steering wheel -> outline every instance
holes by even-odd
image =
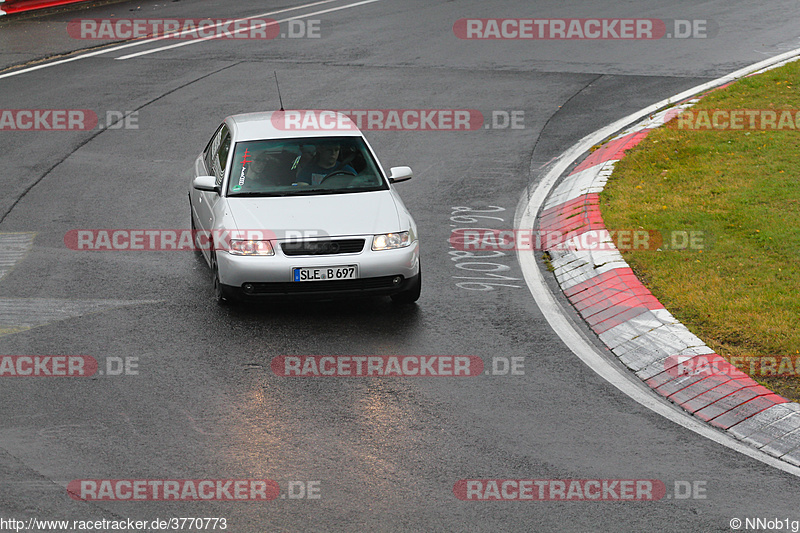
[[[357,173],[353,173],[352,171],[344,169],[340,169],[333,172],[327,175],[320,180],[319,184],[321,184],[329,178],[330,178],[337,175],[344,175],[357,176]]]

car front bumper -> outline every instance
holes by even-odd
[[[365,250],[359,253],[349,254],[284,256],[279,246],[275,246],[275,256],[249,256],[233,255],[224,251],[218,251],[216,255],[219,270],[220,282],[228,288],[246,297],[303,295],[314,296],[358,294],[371,295],[390,295],[407,290],[413,286],[419,273],[419,241],[415,241],[408,247],[390,250],[373,251],[367,247],[372,240],[368,238]],[[293,280],[293,268],[320,268],[357,265],[359,278],[350,280],[327,280],[298,282]]]

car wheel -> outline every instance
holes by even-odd
[[[190,223],[192,239],[193,250],[194,254],[198,257],[203,257],[203,254],[197,243],[197,227],[191,207],[191,202],[190,204]]]
[[[218,304],[222,305],[226,305],[234,302],[234,297],[229,291],[221,282],[219,276],[219,271],[215,255],[212,256],[211,263],[212,279],[213,285],[214,297]]]
[[[411,288],[407,290],[391,296],[392,301],[398,304],[410,304],[416,302],[419,298],[421,294],[422,275],[421,266],[415,283]]]

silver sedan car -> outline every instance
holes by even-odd
[[[418,234],[415,222],[392,185],[412,178],[410,167],[394,167],[387,176],[365,137],[345,115],[324,111],[333,115],[327,123],[333,127],[287,127],[290,110],[230,116],[221,124],[195,163],[189,194],[192,229],[196,231],[195,242],[211,268],[215,297],[219,302],[264,297],[293,296],[327,297],[343,295],[388,295],[397,303],[413,303],[420,297],[421,277]]]

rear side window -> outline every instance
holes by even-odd
[[[221,132],[224,125],[223,123],[216,131],[208,143],[204,152],[203,157],[207,172],[210,174],[213,172],[212,158],[217,151],[218,151],[221,139]]]
[[[226,167],[231,144],[231,137],[227,129],[224,125],[222,131],[223,134],[219,150],[214,157],[213,165],[216,178],[216,185],[221,186],[225,169]]]
[[[230,150],[231,142],[230,132],[225,124],[223,123],[214,135],[208,145],[204,155],[204,159],[208,173],[213,173],[216,178],[216,185],[221,186]]]

